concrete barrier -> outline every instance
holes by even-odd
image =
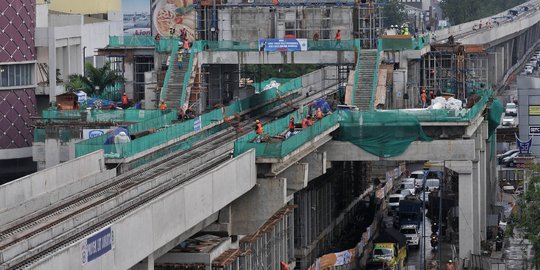
[[[101,150],[57,165],[18,179],[0,186],[0,225],[5,224],[11,220],[6,220],[3,215],[11,208],[23,205],[27,202],[35,200],[39,197],[44,198],[41,203],[52,203],[71,195],[75,194],[61,188],[71,186],[82,179],[86,179],[102,172],[106,171],[104,163],[103,151]],[[47,196],[48,198],[42,197]]]

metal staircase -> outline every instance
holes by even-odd
[[[184,76],[188,69],[188,65],[189,55],[184,55],[183,60],[183,64],[182,69],[179,69],[177,63],[177,56],[175,53],[173,61],[173,65],[170,76],[168,81],[168,85],[167,90],[165,94],[165,102],[169,109],[175,109],[180,106],[180,102],[183,86]]]
[[[368,50],[365,49],[361,51],[358,68],[358,78],[356,88],[354,91],[354,97],[353,104],[357,106],[361,111],[365,111],[370,110],[370,103],[372,98],[373,90],[373,81],[375,76],[377,62],[377,55],[378,51],[376,49]]]

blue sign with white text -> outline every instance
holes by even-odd
[[[532,138],[531,138],[527,141],[521,141],[516,135],[516,141],[519,151],[520,154],[530,154],[530,149],[532,145]]]
[[[259,51],[275,52],[276,51],[307,51],[307,39],[259,39]]]
[[[108,227],[88,238],[87,238],[85,243],[83,243],[82,250],[82,260],[83,264],[94,260],[105,254],[113,248],[113,233],[112,228]]]

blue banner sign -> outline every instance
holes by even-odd
[[[110,251],[113,247],[113,233],[112,228],[108,227],[95,234],[88,238],[83,242],[82,251],[82,260],[83,264],[90,262],[96,259]]]
[[[276,51],[307,51],[307,39],[259,39],[259,51],[275,52]]]
[[[516,135],[516,141],[519,151],[520,154],[530,154],[530,150],[532,143],[532,138],[531,138],[527,141],[521,141]]]
[[[202,121],[201,116],[197,116],[199,117],[194,118],[194,131],[200,131],[202,127]]]

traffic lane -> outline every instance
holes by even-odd
[[[422,238],[426,241],[420,241],[420,245],[418,249],[414,248],[408,248],[407,255],[407,260],[405,264],[408,270],[414,270],[421,269],[422,264],[426,266],[425,269],[438,269],[439,261],[439,248],[441,248],[441,262],[444,266],[452,257],[452,249],[451,244],[448,243],[439,238],[439,243],[438,248],[433,248],[431,245],[431,229],[432,223],[429,218],[425,217],[425,236]],[[423,221],[420,226],[421,238],[422,236],[424,225]],[[424,262],[424,245],[425,247],[425,265]]]

